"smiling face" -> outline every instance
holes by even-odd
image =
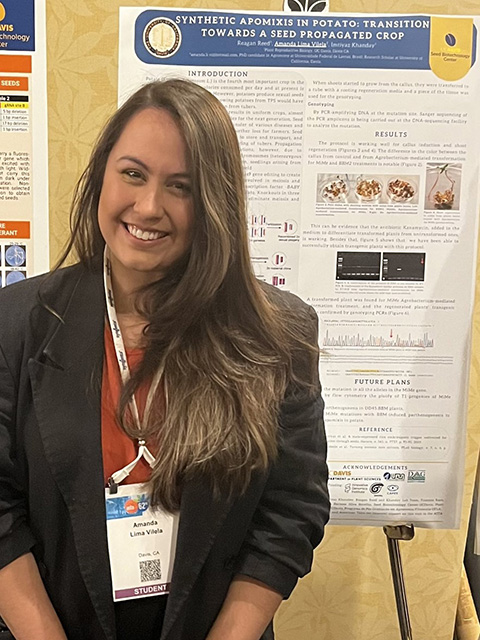
[[[101,233],[110,251],[114,283],[120,290],[131,291],[164,277],[169,268],[181,259],[190,250],[194,220],[194,209],[186,146],[181,133],[174,119],[166,110],[147,108],[137,113],[130,119],[108,157],[98,207],[98,221]]]

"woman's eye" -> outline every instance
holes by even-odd
[[[189,193],[191,189],[189,184],[183,183],[174,183],[172,186],[177,190],[187,193]]]
[[[143,179],[143,177],[140,171],[133,169],[128,169],[123,171],[123,174],[127,176],[129,178],[136,180]]]

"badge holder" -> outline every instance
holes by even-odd
[[[178,515],[151,508],[149,496],[144,484],[121,485],[120,483],[128,476],[138,462],[143,456],[152,467],[155,461],[142,439],[139,439],[139,452],[134,460],[109,478],[105,493],[108,543],[114,602],[169,593],[175,553],[179,519]]]

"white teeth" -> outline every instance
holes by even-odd
[[[153,231],[143,231],[134,225],[127,224],[127,228],[129,233],[138,239],[145,240],[143,241],[151,240],[155,240],[166,236],[167,234],[163,232]]]

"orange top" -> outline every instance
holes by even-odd
[[[103,463],[105,485],[111,475],[125,466],[135,458],[138,450],[136,442],[126,435],[119,425],[116,416],[121,388],[121,377],[110,328],[106,322],[104,332],[104,363],[102,380],[101,403],[101,422]],[[122,484],[142,483],[148,481],[150,474],[150,467],[143,457]],[[139,413],[142,416],[150,386],[148,383],[140,386],[135,395]],[[127,359],[131,371],[141,361],[143,354],[143,349],[131,349],[126,351]],[[155,451],[149,446],[151,453],[155,456]]]

